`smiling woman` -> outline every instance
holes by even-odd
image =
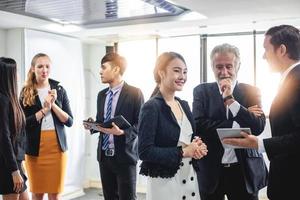
[[[194,139],[194,123],[191,111],[187,102],[175,96],[175,92],[182,90],[187,78],[187,67],[184,59],[180,54],[173,52],[164,52],[158,58],[154,70],[154,78],[157,84],[157,88],[150,99],[145,103],[141,110],[139,118],[139,131],[138,129],[139,138],[138,142],[139,156],[142,161],[140,174],[147,176],[148,180],[147,189],[147,200],[179,199],[178,198],[186,199],[200,199],[197,180],[194,165],[195,160],[201,159],[207,152],[206,145],[198,138]]]

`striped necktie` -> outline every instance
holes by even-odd
[[[105,114],[104,122],[109,121],[107,120],[111,119],[112,106],[113,96],[113,92],[110,90],[108,94],[108,99],[109,97],[106,109],[106,116]],[[104,150],[108,149],[109,145],[109,134],[103,134],[102,146],[102,150]]]

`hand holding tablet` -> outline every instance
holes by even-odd
[[[101,126],[103,128],[111,128],[113,127],[112,123],[114,123],[121,129],[126,129],[132,126],[131,125],[122,115],[121,115],[119,115],[103,123],[96,122],[91,120],[83,120],[83,124],[89,126],[90,129],[98,130],[97,126]]]
[[[237,146],[226,144],[223,143],[222,140],[226,138],[241,138],[245,137],[241,134],[241,130],[242,131],[248,134],[251,134],[251,132],[250,128],[220,128],[216,130],[218,131],[217,132],[219,137],[224,147],[225,148],[244,148],[246,147]]]

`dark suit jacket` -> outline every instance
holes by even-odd
[[[139,156],[142,161],[140,174],[152,177],[159,177],[168,178],[174,176],[179,168],[182,158],[181,148],[177,147],[180,134],[180,127],[175,117],[170,108],[166,103],[160,93],[158,94],[145,103],[141,110],[139,127],[138,131],[139,137]],[[194,125],[193,117],[187,102],[176,98],[179,102],[191,124],[194,130],[195,126]]]
[[[295,199],[299,198],[300,163],[300,65],[298,65],[288,74],[272,104],[269,117],[271,126],[272,138],[265,139],[263,140],[267,155],[270,161],[270,169],[268,188],[268,197],[271,199]]]
[[[9,171],[5,173],[11,174],[14,171],[18,170],[18,168],[17,161],[20,161],[24,160],[25,142],[25,131],[16,134],[16,137],[13,137],[13,133],[15,133],[14,122],[14,118],[12,106],[8,98],[0,93],[0,149],[0,155],[1,163],[5,163],[5,169],[8,169]],[[0,165],[0,170],[4,170],[2,165],[1,167]]]
[[[137,130],[138,118],[141,106],[144,102],[144,98],[142,93],[140,89],[134,87],[124,83],[117,103],[115,112],[115,116],[119,115],[123,115],[132,126],[132,127],[124,130],[125,134],[120,136],[114,136],[115,154],[116,161],[123,164],[136,164],[138,159],[137,150]],[[97,112],[96,121],[102,123],[104,120],[104,108],[106,96],[106,92],[107,92],[109,88],[106,88],[98,93],[97,104]],[[100,163],[101,161],[102,137],[102,132],[99,137],[97,153],[97,158]]]
[[[197,172],[200,191],[207,193],[213,193],[215,190],[219,181],[221,169],[221,162],[224,150],[216,131],[217,128],[231,128],[234,120],[242,127],[250,127],[252,134],[257,135],[263,132],[265,124],[265,116],[257,117],[246,109],[249,107],[255,105],[261,105],[259,89],[246,84],[239,83],[234,87],[233,95],[236,100],[241,106],[239,111],[236,117],[227,119],[226,116],[226,108],[224,105],[223,99],[220,94],[217,82],[201,84],[194,89],[193,113],[196,124],[196,132],[206,144],[208,149],[208,155],[196,162],[199,168]],[[248,193],[254,193],[266,185],[266,180],[267,176],[266,167],[261,154],[255,150],[247,149],[236,149],[235,152],[239,163],[242,165],[246,186]]]
[[[42,109],[42,106],[38,96],[38,94],[35,98],[35,104],[31,106],[27,106],[25,107],[22,103],[22,91],[21,94],[21,99],[20,101],[26,117],[26,131],[27,141],[26,150],[26,154],[34,156],[38,156],[39,154],[40,137],[41,129],[41,123],[36,120],[35,113]],[[50,87],[57,90],[57,98],[55,102],[62,110],[66,112],[69,116],[68,120],[64,123],[60,122],[60,121],[56,116],[51,110],[53,118],[56,132],[58,140],[60,147],[63,152],[67,150],[67,144],[65,131],[64,127],[65,125],[69,127],[73,125],[73,118],[69,103],[69,98],[68,100],[67,94],[64,88],[55,80],[49,79]]]

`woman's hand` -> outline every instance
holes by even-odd
[[[49,112],[51,110],[52,106],[52,105],[54,101],[53,99],[54,99],[52,95],[48,94],[46,98],[45,97],[44,105],[44,109],[47,109],[44,111]]]
[[[195,141],[198,145],[198,147],[194,153],[194,154],[193,158],[196,159],[200,159],[204,156],[207,155],[207,151],[208,152],[206,144],[198,137],[197,136],[192,140]]]
[[[199,159],[206,155],[207,155],[207,148],[205,144],[199,137],[195,137],[191,143],[183,149],[183,157],[190,157],[195,159]]]
[[[51,100],[52,104],[56,101],[57,97],[57,90],[55,89],[51,89],[53,90],[49,90],[48,93],[52,98],[52,102]]]
[[[24,181],[18,169],[16,172],[15,170],[12,174],[13,181],[14,185],[14,190],[16,193],[20,193],[23,187]]]

